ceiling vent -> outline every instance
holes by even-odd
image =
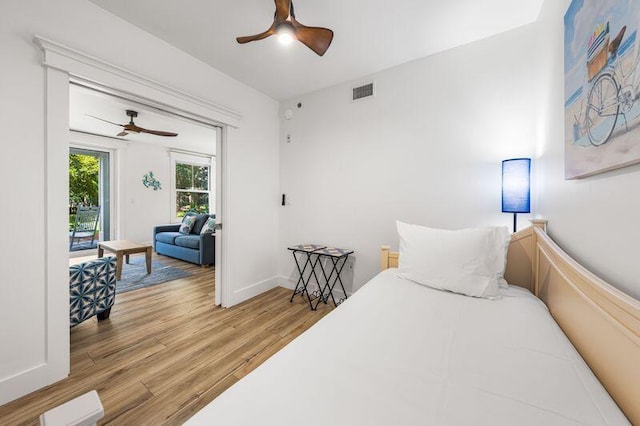
[[[352,87],[351,100],[353,102],[369,98],[375,96],[374,84],[372,81],[371,83],[366,84],[356,87]]]

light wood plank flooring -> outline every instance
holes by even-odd
[[[193,272],[190,277],[118,295],[109,320],[98,323],[95,317],[71,329],[71,374],[67,379],[0,407],[0,425],[37,424],[39,415],[51,408],[93,389],[98,390],[106,415],[100,424],[149,425],[180,424],[327,314],[331,308],[323,305],[313,313],[300,297],[290,304],[290,290],[277,288],[232,308],[226,309],[213,306],[214,288],[214,268],[204,268],[154,254],[155,260]]]

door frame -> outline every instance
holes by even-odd
[[[214,273],[215,286],[214,299],[216,305],[225,307],[229,306],[230,295],[229,282],[227,275],[228,268],[225,266],[221,268],[217,267],[220,257],[217,253],[221,253],[224,262],[228,259],[228,236],[222,225],[226,220],[228,209],[228,202],[226,202],[226,197],[229,193],[227,186],[228,182],[227,162],[227,134],[229,126],[217,127],[216,141],[219,141],[216,147],[216,155],[213,159],[216,171],[215,188],[216,223],[220,225],[216,227],[215,234],[215,255],[216,265]],[[224,285],[224,290],[220,291],[217,290]]]
[[[45,270],[43,287],[45,316],[43,362],[0,382],[1,404],[67,377],[70,370],[69,295],[68,276],[68,233],[59,231],[68,224],[68,198],[60,195],[68,193],[69,117],[69,85],[74,81],[109,93],[163,109],[178,115],[222,128],[222,137],[218,147],[223,154],[226,150],[228,127],[238,127],[242,117],[236,111],[164,84],[35,34],[34,43],[41,49],[45,84],[44,161],[45,179],[43,183],[45,190],[44,232]],[[216,253],[218,260],[216,269],[221,269],[216,286],[216,293],[220,292],[223,305],[228,293],[225,273],[228,256],[228,237],[222,232],[220,238],[220,252]],[[223,166],[221,170],[221,194],[215,194],[221,201],[223,208],[219,213],[223,222],[227,195],[224,191],[228,168]],[[224,160],[224,155],[217,158],[219,166]]]

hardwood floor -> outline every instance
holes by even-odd
[[[106,415],[99,424],[153,425],[180,424],[319,320],[332,309],[324,304],[313,313],[300,297],[290,304],[290,290],[277,288],[227,310],[214,306],[214,268],[204,268],[154,254],[155,260],[193,272],[191,276],[155,286],[117,295],[109,320],[98,323],[95,317],[71,329],[71,375],[66,379],[0,407],[0,425],[38,424],[39,415],[53,407],[93,389],[98,390]]]

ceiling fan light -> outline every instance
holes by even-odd
[[[285,44],[290,44],[295,38],[295,30],[289,23],[284,23],[279,25],[276,29],[276,34],[280,43]]]
[[[283,33],[278,35],[278,39],[280,43],[287,45],[292,43],[293,39],[292,35],[287,33]]]

